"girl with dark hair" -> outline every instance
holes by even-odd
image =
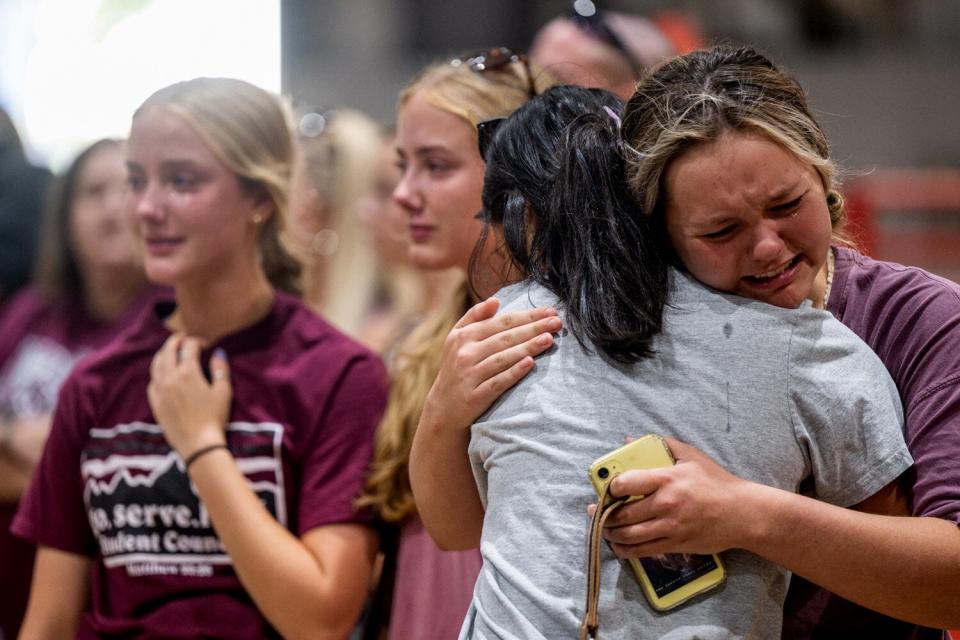
[[[645,219],[632,213],[632,203],[623,186],[623,162],[608,150],[617,144],[617,129],[611,125],[621,105],[611,94],[568,87],[551,92],[550,98],[531,106],[525,118],[529,128],[523,135],[503,135],[489,151],[484,184],[484,210],[487,226],[498,230],[518,270],[549,290],[567,305],[567,325],[583,345],[592,344],[615,360],[628,364],[650,354],[649,340],[659,331],[666,294],[666,265],[650,235]],[[474,264],[474,275],[484,267]],[[548,216],[537,212],[557,212]]]
[[[422,518],[439,543],[454,549],[479,543],[484,561],[461,637],[561,638],[577,636],[586,591],[587,506],[596,498],[585,474],[592,461],[621,445],[625,437],[651,432],[666,436],[679,465],[652,475],[668,485],[642,504],[657,505],[662,497],[692,481],[707,492],[703,474],[717,473],[702,450],[746,480],[732,487],[738,493],[759,487],[791,495],[805,485],[819,499],[845,506],[864,501],[899,476],[911,463],[900,433],[902,413],[895,389],[878,359],[863,343],[830,316],[809,306],[788,310],[717,292],[667,265],[659,254],[658,239],[627,191],[623,147],[619,138],[619,101],[599,91],[560,86],[531,101],[500,125],[489,146],[483,203],[492,234],[503,239],[522,281],[499,291],[503,312],[557,305],[571,334],[557,336],[554,349],[538,359],[538,365],[471,426],[447,417],[464,396],[463,380],[484,368],[469,356],[478,343],[451,340],[416,434],[410,473]],[[747,518],[731,524],[720,514],[709,512],[687,524],[692,540],[659,546],[650,553],[723,553],[727,584],[663,615],[650,610],[630,569],[609,555],[603,561],[599,616],[609,637],[771,637],[779,634],[789,573],[766,558],[731,543],[705,548],[697,534],[706,528],[714,538],[729,534]],[[489,358],[507,366],[515,359],[501,342]],[[467,491],[471,469],[476,484]]]
[[[83,149],[59,179],[44,218],[34,284],[16,293],[0,312],[0,562],[4,576],[0,590],[0,631],[14,638],[26,605],[33,560],[33,546],[13,537],[8,530],[20,498],[39,459],[46,438],[60,386],[76,362],[128,326],[148,301],[148,287],[134,239],[123,217],[122,202],[126,176],[123,142],[104,138]]]

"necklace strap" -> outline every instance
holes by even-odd
[[[823,300],[823,309],[827,308],[832,287],[835,265],[835,258],[833,249],[831,246],[828,250],[826,265],[826,281]]]
[[[613,510],[628,500],[628,496],[617,498],[610,494],[612,479],[606,485],[598,503],[591,522],[588,538],[587,592],[585,613],[579,631],[579,640],[597,639],[599,626],[598,611],[598,604],[600,588],[600,544],[604,524]]]

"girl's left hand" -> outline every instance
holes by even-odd
[[[225,355],[219,348],[210,359],[211,383],[205,378],[199,360],[201,345],[200,340],[177,333],[171,335],[155,356],[151,365],[151,380],[147,389],[149,404],[169,444],[185,459],[201,448],[217,444],[225,444],[225,428],[229,415],[232,392],[229,376],[229,366]]]
[[[698,449],[671,438],[666,438],[668,445],[677,462],[675,466],[659,469],[626,471],[612,481],[611,493],[615,495],[644,495],[644,499],[628,503],[616,509],[606,521],[604,537],[611,542],[615,553],[622,558],[646,557],[664,553],[712,553],[743,546],[751,524],[759,514],[750,515],[748,507],[751,483],[729,473]]]

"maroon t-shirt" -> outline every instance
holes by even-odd
[[[151,412],[146,395],[151,359],[170,334],[158,313],[147,313],[138,325],[77,366],[63,387],[44,457],[14,523],[14,532],[39,544],[92,557],[91,607],[81,618],[79,637],[252,639],[277,636],[243,588],[185,472],[182,459],[168,446]],[[210,346],[201,356],[205,364],[216,346],[224,349],[230,362],[233,402],[226,432],[228,446],[255,493],[279,522],[298,536],[323,524],[368,521],[368,514],[355,512],[352,502],[361,490],[372,451],[373,434],[385,404],[387,380],[381,359],[343,335],[291,296],[280,293],[268,317]]]
[[[67,297],[52,303],[34,288],[28,287],[9,300],[0,313],[0,416],[6,419],[27,418],[49,414],[53,411],[60,388],[75,363],[131,324],[156,292],[151,290],[134,302],[128,310],[112,322],[99,321],[88,314],[79,297]],[[0,581],[0,629],[10,638],[15,637],[26,606],[33,566],[33,545],[14,537],[8,530],[18,507],[16,502],[0,502],[0,565],[3,577]]]
[[[913,457],[911,503],[913,515],[939,517],[960,524],[960,346],[960,285],[920,269],[872,259],[849,249],[837,247],[833,282],[827,309],[869,345],[881,359],[897,385],[905,410],[905,441]],[[882,638],[943,638],[944,632],[904,623],[863,608],[794,576],[788,593],[783,630],[783,638],[869,637]]]
[[[482,565],[482,558],[479,549],[456,551],[444,551],[438,548],[417,514],[412,514],[401,524],[398,542],[396,572],[393,594],[388,639],[393,640],[427,639],[452,640],[457,639],[472,598],[475,584]]]

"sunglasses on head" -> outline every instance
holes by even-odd
[[[479,122],[476,126],[478,143],[478,149],[481,157],[485,160],[487,151],[499,127],[507,119],[504,117],[498,117]]]
[[[479,122],[476,126],[478,143],[478,149],[481,157],[486,163],[486,154],[499,126],[508,118],[504,117],[497,117]],[[473,218],[480,220],[488,220],[486,209],[481,209]]]
[[[592,1],[576,0],[567,18],[584,32],[592,37],[613,47],[629,64],[635,77],[640,77],[644,70],[644,65],[640,63],[622,41],[610,27],[600,10],[596,8]]]
[[[535,97],[537,93],[528,56],[506,47],[495,47],[467,57],[454,58],[450,63],[454,67],[466,65],[474,72],[482,74],[486,72],[491,72],[504,70],[512,63],[522,63],[527,79],[529,97]]]

